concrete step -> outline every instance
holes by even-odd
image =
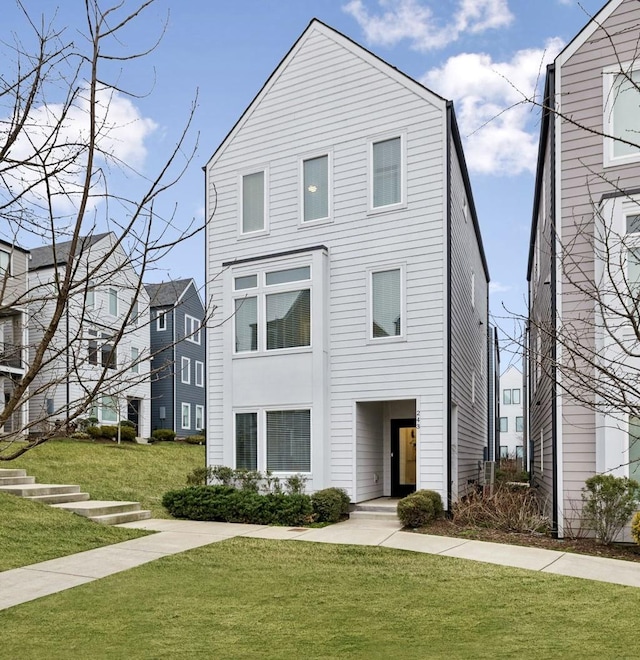
[[[52,505],[55,508],[64,509],[77,514],[91,519],[106,515],[123,513],[138,512],[141,508],[139,502],[106,501],[96,500],[89,500],[87,501],[74,503],[74,502],[56,504]]]
[[[35,484],[35,477],[27,476],[6,476],[0,475],[0,486],[6,485],[27,484]]]
[[[74,493],[67,493],[47,495],[29,496],[24,498],[34,501],[46,504],[54,504],[76,502],[89,500],[90,496],[88,493],[80,492]]]
[[[43,495],[54,495],[70,493],[76,493],[80,492],[80,486],[76,485],[35,484],[27,485],[19,484],[17,485],[10,485],[0,486],[0,491],[22,497],[27,497]]]
[[[398,521],[398,517],[396,512],[365,511],[359,510],[351,511],[349,515],[350,519],[358,519],[379,520],[383,520]]]
[[[27,475],[26,470],[22,469],[0,469],[0,477],[23,477]]]
[[[88,519],[102,524],[111,525],[115,525],[130,522],[134,522],[151,518],[151,511],[147,510],[136,510],[138,511],[123,512],[97,516],[89,516]]]
[[[370,504],[366,503],[359,503],[354,505],[354,511],[373,512],[395,513],[397,510],[397,503],[389,504]]]

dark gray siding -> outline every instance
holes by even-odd
[[[174,387],[173,383],[174,363],[173,330],[174,326],[173,311],[169,308],[153,308],[151,326],[151,350],[153,357],[151,383],[152,392],[151,415],[152,430],[163,428],[175,429],[174,408]],[[157,331],[157,317],[158,313],[165,313],[166,330]],[[160,408],[165,410],[165,419],[160,419]]]

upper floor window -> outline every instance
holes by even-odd
[[[190,358],[182,356],[181,361],[181,382],[185,384],[191,384],[191,362]]]
[[[403,318],[402,271],[401,267],[388,270],[371,272],[371,316],[370,337],[374,339],[392,337],[399,337],[403,335]]]
[[[523,422],[523,417],[521,416],[517,416],[515,420],[516,424],[516,432],[523,432],[524,425]]]
[[[95,284],[93,280],[89,280],[85,296],[85,307],[92,309],[95,307]]]
[[[195,385],[198,387],[204,387],[204,363],[201,361],[195,361]]]
[[[640,418],[633,416],[629,416],[629,432],[628,436],[629,448],[629,454],[628,458],[629,462],[629,478],[637,480],[640,480]]]
[[[508,432],[508,418],[506,417],[500,417],[499,424],[499,429],[501,433],[504,433]]]
[[[371,197],[370,204],[372,209],[376,209],[399,204],[403,202],[403,146],[401,136],[391,138],[371,143],[370,166],[370,175]]]
[[[605,116],[604,127],[606,132],[610,137],[605,139],[605,165],[621,164],[640,160],[640,70],[631,70],[631,65],[624,64],[613,69],[605,70],[604,82]]]
[[[158,331],[162,331],[166,330],[167,325],[166,324],[166,313],[162,311],[158,311],[156,314],[156,328]]]
[[[330,190],[329,169],[329,155],[321,156],[304,160],[302,165],[303,171],[303,189],[302,193],[303,211],[303,221],[307,222],[329,218],[330,214],[329,209]]]
[[[108,289],[108,310],[109,314],[113,316],[117,316],[118,312],[118,295],[116,289]]]
[[[131,346],[131,371],[134,373],[139,373],[139,349]]]
[[[262,171],[242,176],[242,234],[248,233],[266,230],[266,220],[265,205],[266,190],[265,171]]]
[[[194,317],[185,314],[185,338],[189,341],[198,345],[201,343],[200,334],[200,320]]]
[[[137,300],[132,302],[130,318],[131,319],[131,323],[135,326],[137,326],[138,322],[139,312],[139,304]]]
[[[0,249],[0,274],[8,273],[10,276],[11,272],[10,268],[11,262],[11,257],[10,253]]]
[[[503,391],[503,399],[502,403],[505,405],[512,405],[511,389],[506,389],[504,390]]]

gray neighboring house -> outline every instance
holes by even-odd
[[[605,359],[613,341],[608,346],[597,306],[580,288],[594,286],[606,296],[600,284],[607,284],[605,277],[627,277],[627,283],[634,286],[639,275],[629,267],[629,256],[640,244],[640,149],[610,137],[618,137],[638,144],[640,113],[638,30],[640,23],[640,4],[635,0],[610,0],[558,56],[547,72],[544,106],[558,112],[544,111],[542,119],[528,268],[530,332],[528,342],[528,416],[529,462],[532,481],[546,501],[555,532],[561,537],[570,532],[580,510],[581,490],[586,479],[598,472],[640,478],[640,442],[632,441],[627,415],[606,415],[572,397],[561,366],[571,357],[560,342],[559,328],[571,333],[589,352],[588,359]],[[605,260],[600,237],[608,235],[616,239]],[[595,369],[578,360],[576,369],[595,379]],[[621,300],[603,300],[614,308]]]
[[[207,216],[216,208],[207,229],[207,296],[224,321],[208,328],[208,464],[271,471],[281,476],[302,472],[311,491],[331,486],[344,487],[355,502],[427,488],[440,492],[446,507],[476,481],[488,446],[488,273],[453,105],[324,23],[313,19],[205,166]]]
[[[179,438],[200,433],[205,427],[206,382],[205,365],[206,336],[204,326],[205,308],[193,279],[181,279],[157,284],[144,285],[150,299],[151,319],[150,327],[152,362],[151,393],[151,422],[152,430],[165,428],[174,430]]]

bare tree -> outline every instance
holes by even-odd
[[[140,53],[125,49],[127,32],[136,21],[144,21],[154,0],[146,0],[133,7],[125,1],[106,7],[101,0],[87,0],[78,5],[84,15],[84,30],[72,35],[56,27],[57,17],[37,19],[17,0],[24,20],[21,34],[5,35],[4,48],[8,53],[0,79],[0,396],[0,460],[10,460],[59,433],[53,418],[67,426],[91,413],[98,397],[111,397],[112,403],[136,385],[148,383],[151,374],[149,346],[134,349],[136,338],[149,323],[149,301],[141,281],[174,246],[202,229],[192,223],[184,229],[175,228],[174,212],[168,217],[158,212],[157,200],[182,176],[194,154],[197,138],[187,145],[187,135],[195,108],[194,100],[181,133],[153,176],[144,174],[127,144],[132,123],[149,122],[132,111],[136,94],[121,85],[122,71],[135,60],[153,53],[165,29],[158,25],[158,40]],[[31,264],[22,246],[40,243],[49,247],[33,251]],[[104,298],[116,290],[116,308],[109,310]]]

